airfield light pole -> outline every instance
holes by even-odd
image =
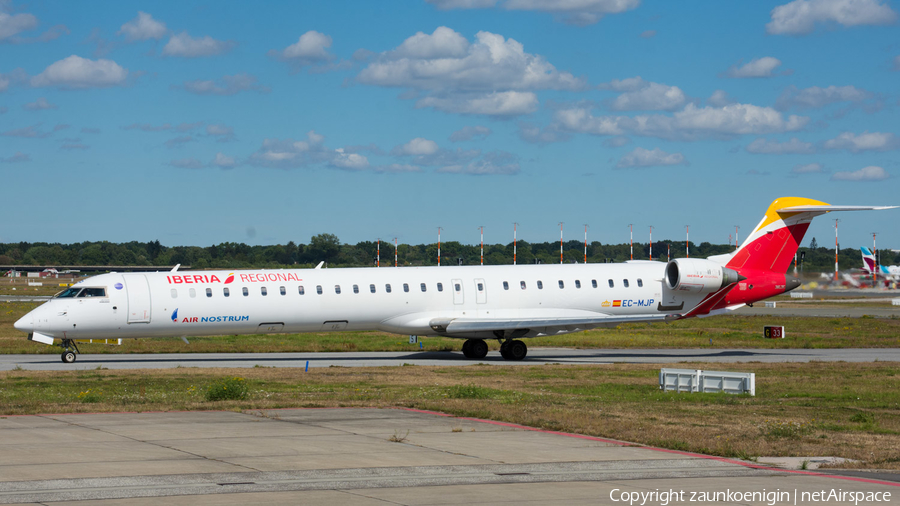
[[[835,219],[835,269],[834,280],[837,281],[838,279],[838,225],[839,219]]]
[[[587,235],[588,223],[583,226],[585,227],[584,232],[584,262],[586,265],[587,261]]]
[[[737,225],[735,225],[735,247],[737,250],[739,241],[738,240],[738,231],[740,227]]]
[[[650,259],[651,261],[653,260],[652,251],[652,231],[654,227],[653,226],[649,226],[650,232],[650,247],[649,251],[650,255]]]
[[[686,225],[686,257],[689,258],[689,225]]]
[[[670,260],[670,245],[667,241],[667,264]]]
[[[480,226],[479,228],[481,236],[481,251],[480,256],[481,254],[480,264],[483,265],[483,258],[484,260],[483,251],[483,226]]]
[[[563,262],[563,225],[564,221],[559,223],[560,227],[560,264],[564,263]]]
[[[633,260],[633,224],[629,224],[630,234],[630,259]]]
[[[439,267],[441,264],[441,233],[442,227],[438,227],[438,240],[437,261]]]
[[[876,240],[877,232],[872,232],[873,238],[873,254],[874,258],[873,273],[873,288],[877,287],[878,258],[877,253],[876,244]]]
[[[380,238],[378,238],[377,243],[376,263],[376,267],[380,267]]]
[[[399,266],[398,265],[398,244],[396,236],[394,239],[395,241],[395,267]]]
[[[514,259],[514,265],[516,265],[517,244],[517,227],[518,223],[514,222],[514,256],[513,261]]]

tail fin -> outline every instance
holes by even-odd
[[[872,274],[876,269],[875,255],[866,247],[861,247],[862,258],[863,262],[863,268],[867,273]]]
[[[772,202],[763,218],[737,251],[729,259],[726,266],[736,270],[755,270],[782,273],[786,272],[813,218],[832,211],[872,210],[889,209],[897,206],[835,206],[813,199],[794,197],[782,197]]]

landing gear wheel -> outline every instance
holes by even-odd
[[[507,345],[507,352],[505,358],[509,360],[515,360],[517,361],[522,360],[526,357],[527,353],[527,347],[523,341],[517,340],[512,340]]]
[[[75,362],[76,358],[76,356],[75,352],[69,350],[65,350],[61,355],[61,359],[63,363],[71,363]]]
[[[509,360],[511,359],[509,353],[509,341],[503,341],[500,346],[500,350],[501,356],[505,359]]]
[[[482,359],[488,354],[488,347],[486,343],[483,339],[469,339],[463,346],[464,355],[468,358],[477,359]]]

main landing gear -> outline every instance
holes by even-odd
[[[503,358],[509,360],[521,360],[525,358],[527,354],[527,347],[523,341],[519,340],[508,340],[501,342],[500,353]],[[467,339],[463,345],[462,350],[465,357],[473,359],[482,359],[488,354],[488,347],[484,339]]]
[[[75,362],[76,358],[76,352],[80,353],[74,340],[70,339],[62,339],[61,347],[65,350],[63,352],[61,355],[61,359],[63,363],[71,363]]]

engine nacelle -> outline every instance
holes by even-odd
[[[679,258],[671,261],[666,265],[665,274],[665,284],[667,288],[677,292],[695,294],[704,294],[713,293],[730,284],[745,279],[735,271],[713,261],[702,259]]]

